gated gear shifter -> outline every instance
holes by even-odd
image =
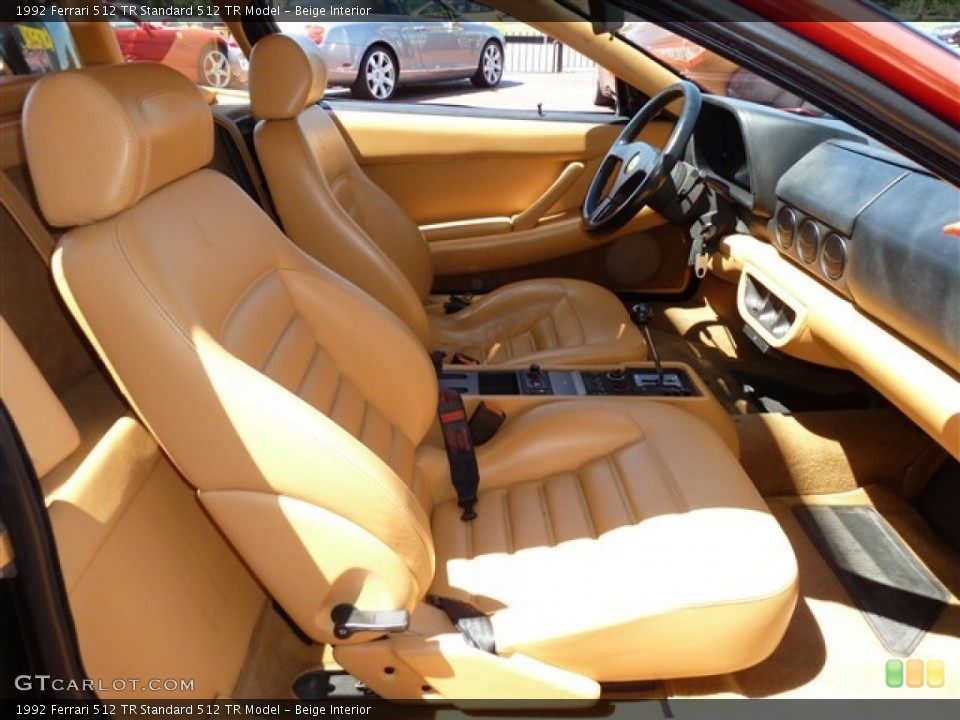
[[[638,303],[631,306],[630,311],[631,319],[642,331],[653,358],[654,363],[657,376],[657,383],[660,388],[665,386],[663,371],[659,355],[655,346],[648,326],[653,318],[653,311],[650,305],[646,303]]]

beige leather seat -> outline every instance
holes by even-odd
[[[539,280],[510,284],[474,301],[473,306],[453,315],[425,312],[424,304],[434,280],[429,249],[418,227],[396,202],[365,175],[329,114],[315,104],[323,97],[327,70],[315,43],[291,36],[271,35],[259,40],[251,56],[250,87],[253,114],[261,120],[255,135],[258,154],[279,215],[288,236],[318,260],[363,289],[397,314],[429,349],[462,352],[484,363],[614,364],[645,359],[647,350],[642,336],[632,324],[623,306],[609,291],[587,282],[564,279]]]
[[[796,563],[784,534],[716,431],[686,412],[650,401],[587,400],[549,403],[509,418],[499,434],[477,452],[482,477],[478,520],[460,522],[436,425],[437,383],[419,338],[375,300],[294,246],[236,184],[205,167],[214,146],[210,113],[198,90],[185,77],[161,65],[133,64],[59,73],[42,78],[30,94],[25,111],[26,148],[41,207],[52,225],[68,226],[53,260],[59,291],[143,420],[197,491],[200,501],[257,578],[310,637],[334,644],[336,657],[347,669],[385,697],[597,697],[600,682],[721,673],[758,663],[777,646],[796,600]],[[331,610],[342,603],[368,610],[408,609],[411,629],[379,641],[369,632],[342,641],[334,636]],[[492,615],[497,653],[469,646],[445,615],[422,601],[428,592],[468,600]]]

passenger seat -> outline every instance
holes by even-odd
[[[588,399],[550,402],[513,416],[477,453],[481,481],[476,520],[462,523],[437,427],[437,378],[425,351],[409,329],[366,294],[295,247],[236,184],[205,167],[214,149],[210,110],[195,85],[166,66],[136,63],[57,73],[41,78],[26,101],[25,149],[41,206],[49,223],[68,227],[53,258],[54,278],[64,300],[137,410],[251,571],[309,637],[333,645],[336,660],[374,691],[387,698],[598,698],[601,682],[718,674],[757,664],[774,650],[787,627],[797,596],[797,565],[787,538],[723,440],[708,424],[680,409],[649,400]],[[473,606],[489,630],[482,650],[427,598],[431,594]],[[342,635],[350,610],[409,614],[409,628]]]
[[[327,69],[316,45],[306,39],[277,34],[259,40],[252,53],[250,71],[251,108],[255,117],[262,119],[254,134],[258,155],[279,216],[289,237],[319,261],[354,283],[400,317],[414,332],[428,350],[440,349],[449,355],[460,352],[485,364],[616,364],[645,359],[647,350],[643,337],[632,324],[625,309],[613,294],[595,284],[569,279],[543,279],[510,284],[476,300],[469,307],[451,315],[428,314],[423,307],[435,279],[429,249],[417,225],[392,198],[365,175],[327,111],[317,106],[326,89]]]

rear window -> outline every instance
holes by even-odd
[[[25,22],[0,22],[0,73],[7,75],[40,75],[63,70],[82,67],[82,61],[67,23],[60,21],[29,21]]]

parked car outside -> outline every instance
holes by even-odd
[[[960,48],[960,23],[951,23],[932,28],[929,32],[931,36],[956,50]]]
[[[649,22],[635,22],[627,25],[621,32],[624,38],[646,51],[683,77],[692,81],[714,94],[739,98],[777,107],[811,111],[816,110],[796,95],[786,92],[763,78],[681,36]],[[616,86],[615,75],[598,66],[595,105],[613,107],[616,99]]]
[[[177,70],[193,81],[216,88],[227,88],[231,83],[246,84],[247,62],[238,46],[234,42],[232,49],[229,41],[212,27],[185,27],[179,24],[171,26],[160,23],[145,21],[128,13],[126,19],[112,23],[124,60],[129,61],[150,61],[163,63]]]
[[[469,79],[479,88],[494,88],[501,82],[504,65],[504,35],[490,24],[465,21],[451,6],[439,0],[374,0],[371,4],[375,12],[362,22],[278,23],[284,32],[306,35],[321,46],[327,61],[329,86],[350,87],[356,97],[381,101],[392,99],[400,85],[460,79]],[[310,5],[325,6],[335,4],[328,0],[314,0]]]

